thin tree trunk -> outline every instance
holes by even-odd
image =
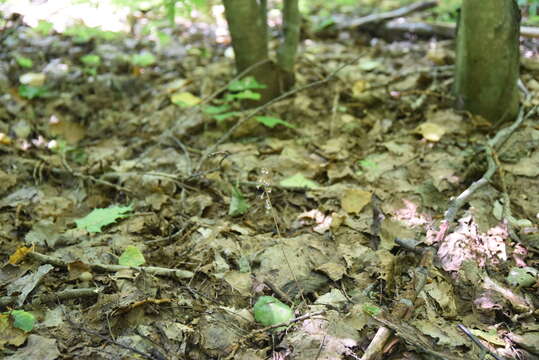
[[[300,26],[301,18],[298,4],[298,0],[284,0],[283,15],[284,36],[284,40],[278,51],[278,65],[285,71],[294,74],[294,69],[295,59],[299,42],[300,32]]]
[[[518,113],[519,95],[517,84],[519,76],[519,33],[520,15],[518,7],[514,0],[464,0],[460,16],[457,35],[457,52],[455,82],[455,94],[457,98],[457,108],[483,117],[495,125],[514,119]]]
[[[261,100],[255,103],[264,103],[280,94],[279,78],[277,67],[269,60],[268,49],[268,41],[266,15],[266,0],[223,0],[225,8],[225,15],[228,25],[234,51],[236,68],[238,72],[242,72],[248,68],[258,63],[263,63],[253,68],[246,76],[254,76],[258,82],[267,85],[265,89],[256,90],[261,94]]]

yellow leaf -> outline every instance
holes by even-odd
[[[170,98],[173,103],[178,105],[182,107],[189,107],[194,106],[200,103],[201,99],[200,98],[195,96],[188,92],[183,92],[179,93],[171,94]]]
[[[434,142],[438,142],[441,138],[446,132],[446,129],[440,125],[430,122],[425,122],[417,127],[414,132],[421,134],[426,140]]]
[[[372,195],[370,192],[359,189],[346,189],[341,195],[340,199],[341,203],[341,207],[348,213],[359,213],[371,200]]]
[[[10,264],[14,265],[22,261],[27,254],[32,251],[32,249],[28,247],[20,247],[10,256],[9,261]]]

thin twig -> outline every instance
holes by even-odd
[[[453,200],[445,213],[445,216],[436,237],[436,242],[441,242],[445,237],[447,231],[455,219],[458,211],[467,203],[469,198],[482,187],[488,183],[497,170],[497,166],[494,158],[493,151],[501,148],[521,124],[526,119],[536,112],[537,106],[531,109],[528,113],[524,114],[524,106],[521,106],[518,116],[512,125],[501,130],[497,133],[493,139],[489,140],[484,148],[486,155],[488,166],[487,170],[480,179],[474,182],[465,190]]]
[[[504,358],[498,355],[489,349],[485,346],[484,346],[482,342],[468,330],[465,326],[461,324],[457,324],[457,327],[477,345],[478,345],[483,352],[487,352],[497,360],[505,360]]]
[[[87,264],[93,271],[115,272],[125,270],[132,270],[149,273],[149,274],[173,278],[176,279],[189,279],[194,277],[194,273],[186,270],[147,266],[128,266],[94,263],[92,264]],[[61,259],[35,252],[29,252],[28,256],[42,263],[47,263],[58,267],[67,268],[70,263]]]

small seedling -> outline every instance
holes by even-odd
[[[16,58],[16,62],[19,63],[17,64],[23,68],[30,68],[33,66],[33,62],[32,59],[25,57],[20,56]]]
[[[253,76],[249,76],[242,79],[231,81],[227,88],[228,92],[224,95],[222,99],[214,101],[214,105],[208,105],[203,108],[203,112],[211,116],[217,123],[221,123],[225,120],[241,116],[241,112],[236,109],[240,109],[240,102],[243,100],[260,100],[261,96],[256,90],[265,89],[266,85],[259,83]],[[278,125],[283,125],[290,128],[294,128],[294,125],[275,117],[263,116],[257,116],[254,120],[270,128],[272,128]]]
[[[243,195],[239,190],[238,188],[234,187],[232,187],[232,196],[229,208],[228,214],[231,216],[237,216],[242,215],[246,213],[250,206],[247,202]]]
[[[291,308],[277,299],[271,296],[261,296],[257,301],[253,309],[255,320],[264,326],[271,326],[287,322],[293,319],[293,312]],[[285,329],[285,326],[275,329],[278,331]]]
[[[18,91],[19,95],[24,98],[29,99],[39,98],[46,97],[50,94],[49,93],[48,89],[44,86],[33,86],[23,84],[19,86]]]
[[[140,67],[147,67],[154,64],[156,62],[156,58],[152,53],[148,52],[141,52],[143,53],[133,55],[130,60],[133,65]]]
[[[42,36],[49,36],[53,29],[53,23],[43,20],[39,20],[37,26],[32,29],[37,33]]]
[[[142,253],[137,247],[133,246],[128,246],[121,255],[119,259],[119,265],[128,266],[134,267],[139,266],[145,263],[145,259]]]

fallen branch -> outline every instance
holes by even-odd
[[[426,1],[424,2],[418,2],[391,11],[369,15],[355,19],[350,20],[342,19],[341,20],[337,19],[337,28],[341,30],[349,28],[356,28],[379,23],[406,16],[412,13],[429,9],[438,5],[438,1]]]
[[[373,30],[378,34],[382,33],[386,35],[393,35],[405,33],[410,33],[421,36],[428,37],[438,37],[451,39],[456,37],[456,24],[449,23],[413,22],[409,22],[399,19],[383,24],[381,27]],[[528,38],[539,38],[539,27],[522,26],[520,28],[520,36]]]
[[[486,171],[480,179],[474,182],[451,202],[449,207],[446,212],[438,233],[435,242],[439,242],[443,241],[451,223],[455,220],[457,212],[467,203],[469,198],[482,187],[488,183],[497,170],[497,166],[494,157],[494,152],[502,147],[510,137],[522,123],[528,117],[535,113],[537,106],[524,115],[524,107],[522,106],[518,115],[517,118],[512,125],[499,131],[493,139],[489,140],[487,144],[484,148],[486,154],[488,167]]]
[[[100,292],[99,288],[78,288],[76,289],[68,289],[61,291],[49,294],[43,294],[32,298],[31,304],[40,304],[57,301],[58,300],[65,300],[81,298],[97,296]],[[0,307],[6,306],[16,302],[19,298],[19,296],[4,296],[0,298]]]
[[[132,270],[149,273],[149,274],[177,279],[189,279],[194,277],[194,273],[190,271],[184,270],[149,266],[145,267],[137,266],[128,266],[104,264],[94,263],[96,264],[87,264],[91,270],[106,272],[115,272],[125,270]],[[70,263],[63,260],[36,252],[29,252],[28,256],[42,263],[46,263],[63,268],[67,268]]]

